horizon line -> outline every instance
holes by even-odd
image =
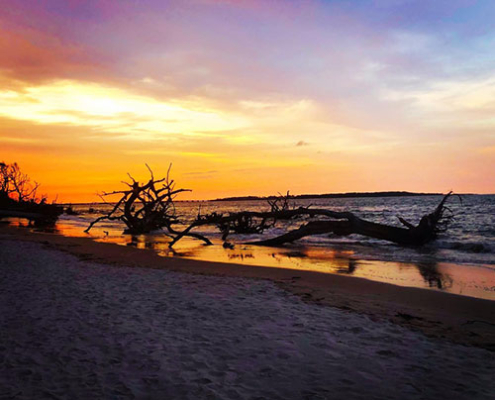
[[[289,198],[298,199],[326,198],[331,198],[335,196],[334,198],[350,198],[393,197],[424,196],[441,196],[445,194],[440,192],[419,192],[397,191],[378,191],[374,192],[347,192],[325,193],[316,194],[314,193],[307,193],[292,195],[290,193]],[[174,200],[174,202],[209,202],[232,201],[252,201],[272,199],[281,196],[273,195],[265,196],[247,195],[242,196],[232,196],[220,198],[202,199],[196,199]],[[114,204],[112,202],[93,201],[95,202],[67,202],[55,203],[53,204],[66,205],[106,204]],[[471,195],[486,196],[490,196],[495,195],[495,193],[475,193],[470,192],[466,193],[453,193],[454,195],[463,196]]]

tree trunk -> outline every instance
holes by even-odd
[[[340,236],[346,236],[352,234],[358,234],[369,237],[388,241],[406,246],[420,246],[436,238],[437,234],[441,228],[439,224],[442,218],[445,207],[445,202],[452,193],[450,191],[442,200],[433,213],[423,216],[419,224],[414,226],[400,217],[399,219],[407,228],[396,227],[380,224],[364,220],[351,213],[334,213],[334,217],[342,217],[341,220],[333,220],[311,221],[294,230],[274,238],[248,243],[253,245],[274,246],[278,246],[289,243],[307,236],[333,233]]]

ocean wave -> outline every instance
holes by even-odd
[[[443,242],[438,245],[439,248],[455,250],[459,250],[464,252],[480,254],[481,253],[495,253],[495,247],[489,244],[490,243],[482,242]]]

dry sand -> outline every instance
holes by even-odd
[[[392,302],[396,293],[354,278],[334,281],[341,284],[338,291],[317,274],[294,279],[294,270],[273,278],[296,291],[305,287],[314,294],[325,292],[328,297],[319,303],[334,301],[353,305],[360,313],[320,305],[293,295],[270,280],[189,274],[163,269],[167,263],[172,268],[200,269],[202,263],[161,258],[161,269],[116,266],[80,259],[87,255],[111,261],[114,247],[128,259],[120,264],[143,265],[154,262],[149,252],[96,244],[100,252],[91,243],[49,238],[48,244],[75,252],[79,257],[52,249],[39,242],[44,236],[14,233],[4,229],[0,248],[0,398],[39,399],[45,398],[230,399],[491,399],[495,398],[495,353],[486,349],[452,343],[448,340],[437,339],[387,321],[387,307],[399,320],[418,321],[428,326],[426,315],[439,314],[443,321],[456,321],[439,299],[419,316],[405,313],[401,299]],[[483,322],[467,323],[469,329],[482,324],[486,332],[493,328],[493,302],[419,290],[406,291],[418,311],[423,293],[433,293],[461,308],[460,313],[477,312],[473,319],[487,317]],[[204,272],[219,273],[216,269],[240,272],[237,266],[203,265]]]
[[[460,344],[473,345],[495,351],[495,299],[491,301],[429,290],[399,286],[349,276],[307,271],[298,271],[280,268],[248,266],[239,264],[202,261],[188,259],[161,257],[152,251],[120,246],[109,243],[98,243],[88,238],[70,237],[33,232],[28,229],[19,229],[0,224],[0,238],[41,243],[46,247],[64,251],[72,254],[83,260],[89,260],[101,263],[143,268],[163,269],[200,274],[268,279],[274,282],[279,286],[301,297],[304,301],[335,307],[368,315],[374,320],[386,320],[420,331],[431,337],[446,338]]]

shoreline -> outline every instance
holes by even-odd
[[[163,269],[194,274],[251,278],[273,281],[278,286],[310,303],[337,308],[369,316],[373,320],[384,320],[422,332],[428,336],[443,339],[462,344],[480,347],[495,352],[495,301],[481,299],[424,289],[398,286],[359,278],[326,273],[269,267],[249,266],[238,264],[163,257],[151,251],[105,243],[96,242],[89,238],[70,237],[29,231],[23,228],[10,227],[2,224],[0,228],[0,240],[16,240],[40,243],[49,248],[69,253],[83,260],[105,264],[141,268]]]
[[[0,244],[0,360],[0,397],[22,399],[84,398],[175,399],[369,399],[399,398],[419,400],[427,398],[492,399],[494,392],[495,352],[433,338],[389,322],[332,307],[324,307],[305,301],[278,287],[272,280],[182,273],[166,269],[136,268],[82,260],[71,254],[44,246],[41,242],[4,239]]]

